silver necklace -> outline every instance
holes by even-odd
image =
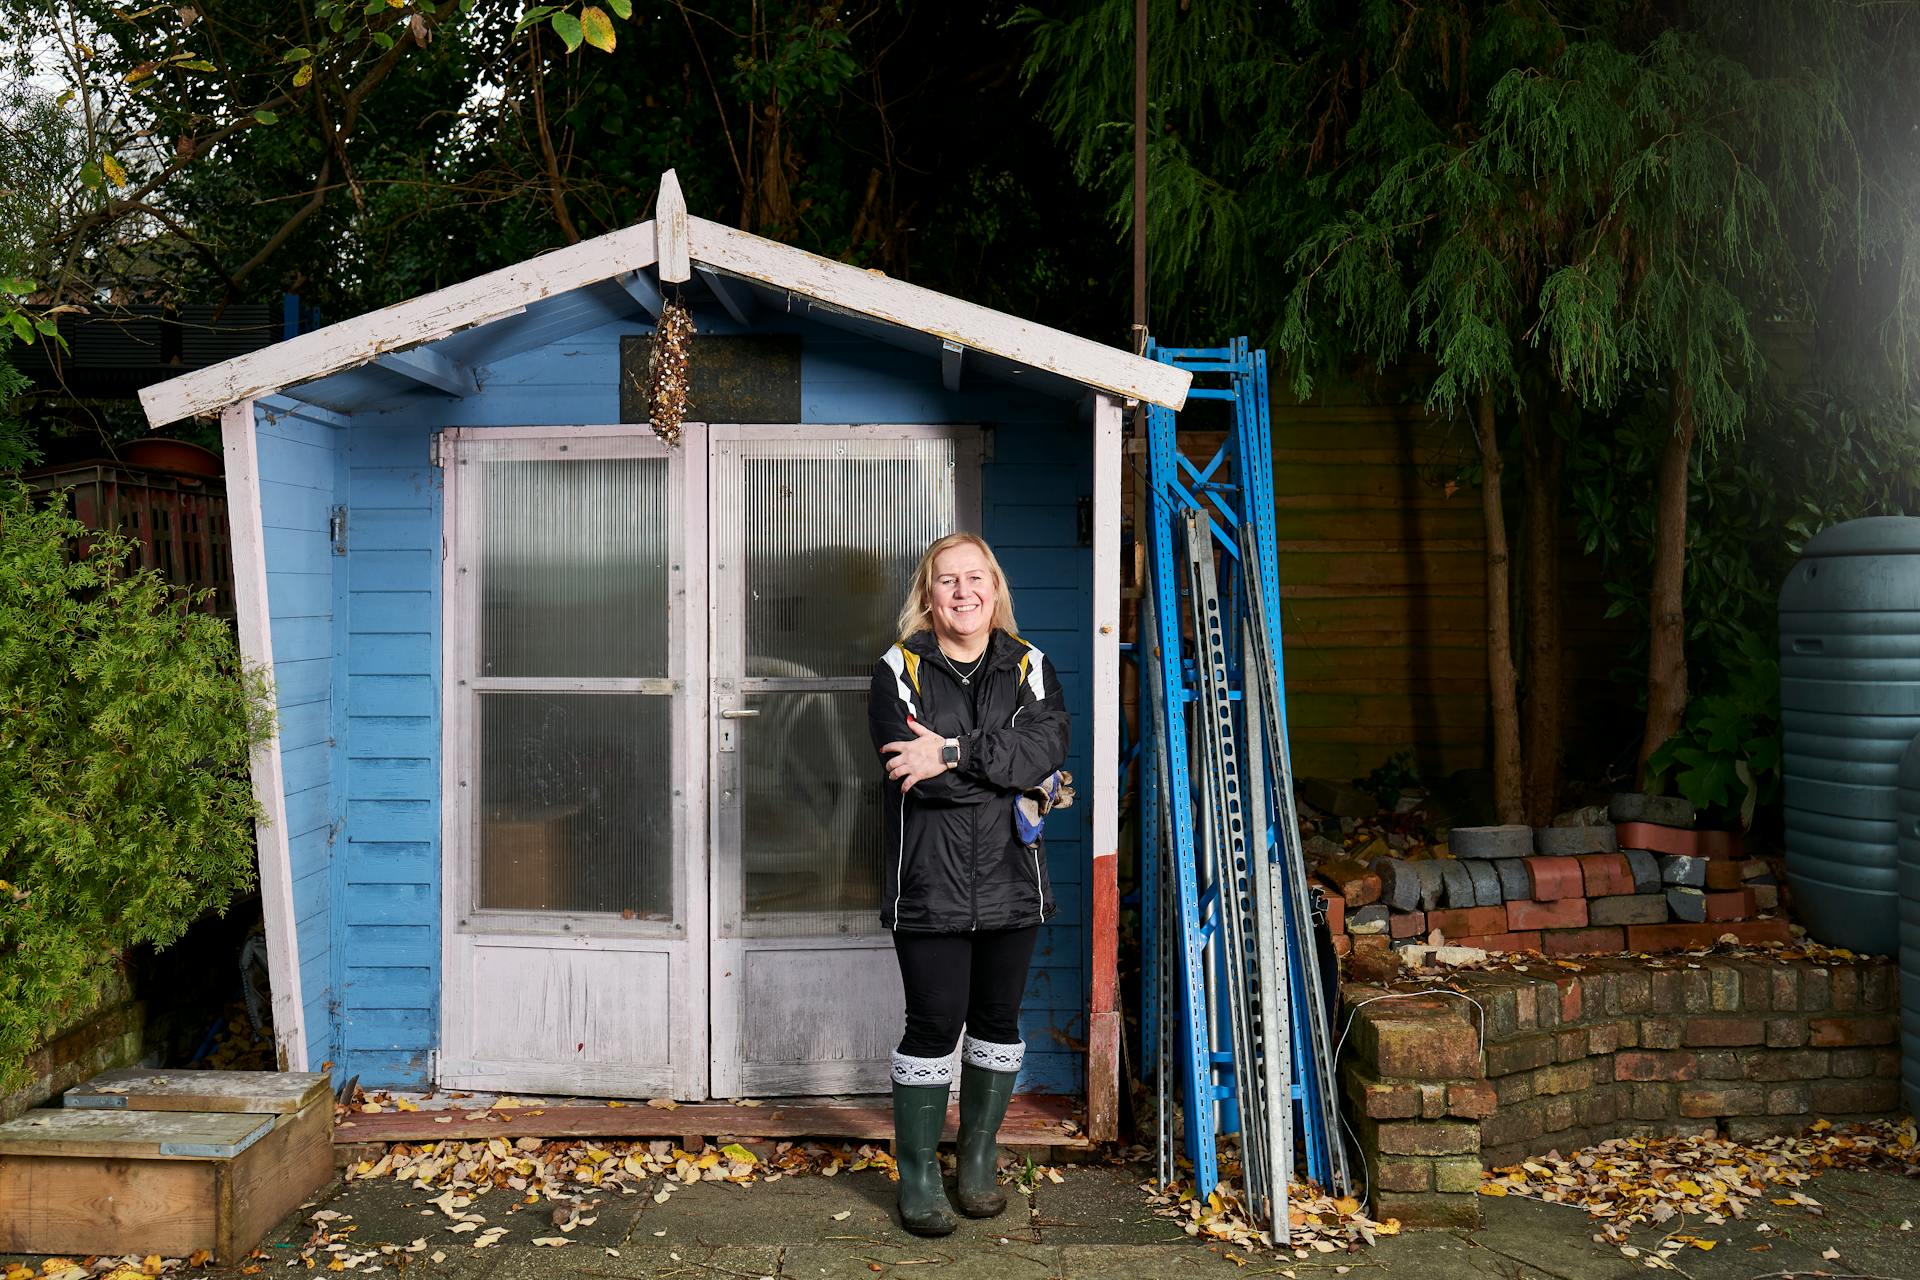
[[[970,685],[972,675],[977,673],[987,655],[984,651],[964,674],[957,668],[952,660],[936,645],[936,650],[944,662],[963,685]]]

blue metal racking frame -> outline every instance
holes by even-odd
[[[1256,1071],[1258,1063],[1236,1061],[1218,937],[1223,905],[1218,884],[1202,891],[1193,762],[1187,731],[1187,706],[1200,696],[1193,643],[1183,635],[1184,559],[1180,530],[1185,512],[1202,512],[1222,562],[1221,604],[1237,636],[1249,621],[1270,674],[1244,670],[1236,643],[1229,666],[1230,697],[1244,710],[1248,680],[1259,680],[1263,713],[1276,730],[1265,751],[1278,766],[1252,781],[1263,788],[1270,815],[1264,853],[1286,910],[1276,923],[1285,976],[1288,1035],[1292,1066],[1286,1104],[1294,1109],[1309,1176],[1323,1187],[1346,1191],[1346,1163],[1335,1125],[1331,1064],[1298,839],[1287,747],[1266,355],[1241,338],[1219,348],[1148,347],[1148,356],[1199,375],[1225,375],[1228,386],[1193,386],[1189,399],[1230,401],[1232,422],[1221,446],[1203,467],[1180,454],[1174,413],[1158,407],[1149,410],[1147,524],[1149,590],[1138,649],[1145,712],[1136,739],[1141,765],[1143,956],[1142,1065],[1168,1053],[1185,1117],[1185,1149],[1201,1194],[1219,1183],[1217,1135],[1239,1131],[1235,1073]],[[1215,1020],[1208,1019],[1208,992],[1215,993]],[[1297,1126],[1275,1125],[1281,1135]]]

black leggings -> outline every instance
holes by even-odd
[[[893,936],[905,992],[906,1026],[897,1052],[919,1058],[941,1058],[954,1051],[963,1023],[972,1038],[996,1044],[1019,1043],[1018,1017],[1039,926],[1018,929],[957,934],[895,932]]]

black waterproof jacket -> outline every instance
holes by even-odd
[[[869,698],[870,731],[876,751],[886,743],[913,739],[908,718],[960,744],[960,767],[915,784],[903,797],[897,782],[886,781],[881,923],[892,931],[949,933],[1038,925],[1055,914],[1043,844],[1023,845],[1016,832],[1013,805],[1020,790],[1040,784],[1066,761],[1070,721],[1055,668],[1041,651],[1016,636],[995,629],[978,670],[966,685],[938,652],[932,631],[922,631],[888,651],[874,667]]]

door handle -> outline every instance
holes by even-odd
[[[762,712],[758,709],[745,709],[727,708],[721,710],[719,714],[724,719],[742,719],[759,717]]]

